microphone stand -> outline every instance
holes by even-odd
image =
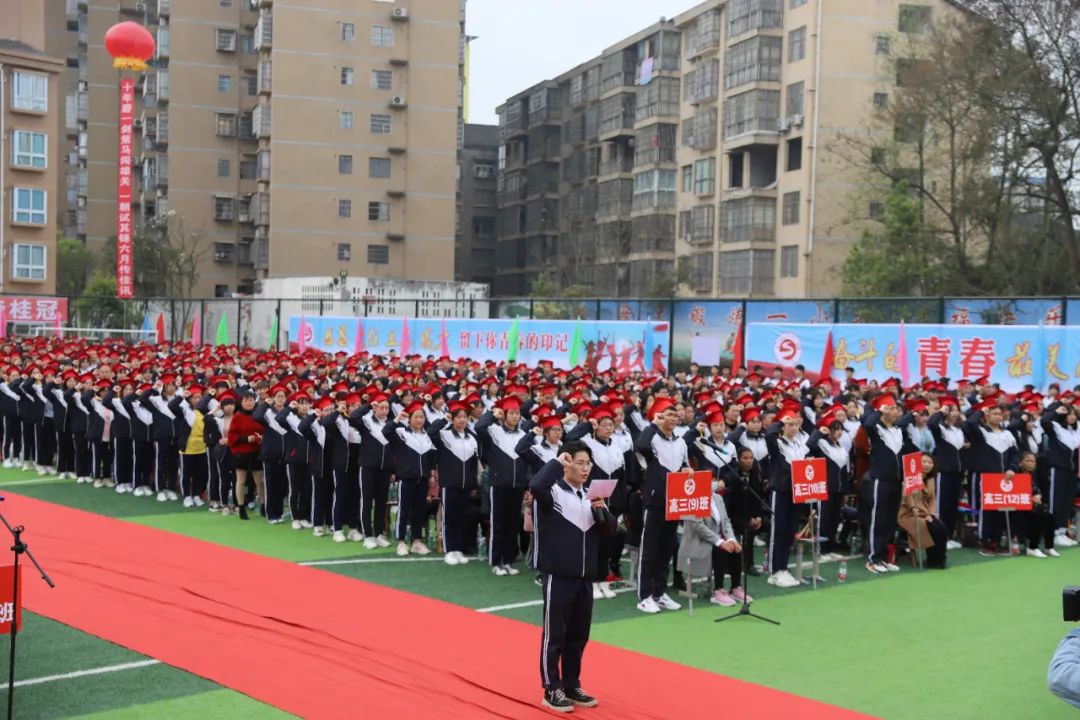
[[[18,607],[19,589],[19,562],[21,554],[26,554],[38,571],[43,579],[50,588],[55,588],[54,583],[38,562],[29,548],[22,540],[21,535],[24,531],[24,527],[20,525],[13,527],[1,513],[0,520],[14,538],[14,545],[10,548],[14,553],[13,584],[12,604],[14,608],[11,619],[7,716],[8,720],[12,720],[15,682],[16,641],[20,611]]]
[[[752,496],[766,513],[773,515],[772,510],[758,493],[752,488],[748,478],[742,487],[745,491],[743,499],[745,523],[742,538],[743,548],[753,548],[751,536],[750,521],[750,497]],[[752,612],[750,608],[748,589],[750,573],[744,570],[743,589],[743,600],[738,612],[713,620],[717,623],[743,616],[749,616],[779,626],[780,622]]]

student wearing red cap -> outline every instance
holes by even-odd
[[[240,406],[231,419],[226,436],[236,475],[235,500],[238,514],[241,520],[247,520],[248,516],[246,511],[248,482],[249,476],[256,485],[257,490],[261,490],[262,472],[258,460],[258,455],[265,427],[252,416],[256,403],[256,394],[245,389],[241,395]]]
[[[262,465],[265,489],[262,512],[270,524],[280,524],[284,522],[283,515],[284,505],[288,491],[288,483],[285,467],[285,438],[288,426],[284,424],[285,416],[290,412],[287,405],[288,389],[279,383],[269,390],[266,401],[257,406],[252,416],[266,427],[260,447],[259,459]]]
[[[386,505],[393,471],[393,453],[389,446],[389,440],[383,431],[389,419],[390,405],[388,395],[377,391],[369,399],[370,404],[359,407],[349,415],[350,426],[360,433],[361,439],[359,450],[359,531],[364,537],[364,546],[368,549],[390,546],[386,536],[386,515],[383,511]]]
[[[160,390],[150,389],[140,394],[140,403],[151,412],[154,443],[155,490],[159,502],[179,499],[175,490],[178,470],[178,448],[175,441],[174,416],[167,404],[176,396],[175,376],[171,374],[163,374],[159,382]]]
[[[123,396],[133,394],[133,386],[130,380],[123,380],[119,387],[108,389],[103,403],[113,411],[111,430],[113,449],[113,474],[116,481],[116,492],[122,494],[134,491],[134,456],[131,419],[131,413],[123,402]]]
[[[310,522],[312,485],[309,464],[309,442],[300,429],[301,422],[311,411],[311,397],[305,392],[297,391],[289,399],[288,407],[277,415],[277,422],[287,430],[284,439],[284,459],[288,490],[289,511],[292,519],[291,526],[293,530],[310,529],[314,525]]]
[[[900,411],[893,394],[878,395],[872,402],[872,407],[861,420],[870,445],[870,466],[867,478],[860,485],[863,520],[867,535],[868,547],[866,569],[875,574],[899,571],[899,567],[888,558],[888,547],[895,534],[902,491],[902,456],[912,449],[903,430],[899,425]]]
[[[224,390],[216,396],[216,409],[208,415],[204,413],[204,442],[208,449],[208,462],[216,469],[216,473],[211,473],[208,494],[211,512],[219,512],[224,516],[230,513],[229,499],[235,480],[235,472],[227,439],[229,427],[236,408],[236,395],[230,390]]]
[[[807,443],[811,456],[825,459],[827,470],[827,485],[828,499],[823,503],[819,503],[820,518],[819,533],[824,539],[819,546],[823,556],[840,559],[842,549],[837,537],[844,497],[851,492],[851,459],[849,450],[845,449],[841,442],[845,432],[844,423],[836,418],[836,412],[825,412],[818,417],[819,426],[811,435]]]
[[[980,539],[979,555],[990,557],[1011,552],[1008,547],[999,548],[1005,520],[1000,511],[984,511],[981,506],[981,475],[985,473],[1003,473],[1010,479],[1018,469],[1018,449],[1015,436],[1004,428],[1002,409],[996,404],[996,397],[987,397],[972,410],[965,424],[965,430],[970,446],[971,494],[978,504],[979,512],[978,526]]]
[[[208,482],[209,471],[207,461],[205,437],[205,417],[199,409],[205,390],[199,385],[190,385],[184,395],[178,393],[169,406],[176,417],[174,426],[180,461],[180,493],[183,498],[183,507],[202,507],[203,503],[201,496]]]
[[[417,401],[408,406],[395,420],[386,423],[384,431],[394,455],[395,474],[399,483],[398,494],[399,503],[396,526],[397,556],[406,556],[411,552],[422,556],[431,553],[424,541],[427,520],[427,504],[428,484],[433,475],[437,453],[434,443],[425,430],[426,416],[424,403]],[[412,541],[410,546],[406,541],[410,535]]]
[[[489,550],[489,563],[495,576],[517,575],[520,571],[512,566],[518,554],[518,533],[522,526],[522,504],[528,477],[525,462],[514,449],[525,434],[520,415],[521,401],[517,396],[508,396],[499,401],[494,409],[484,415],[477,421],[476,432],[481,443],[483,457],[488,469],[490,487]]]
[[[20,373],[17,367],[9,367],[4,371],[0,385],[0,409],[3,413],[3,466],[7,468],[19,466],[22,462],[22,429],[19,417],[19,402],[21,398],[18,388]]]
[[[313,526],[313,537],[323,537],[326,532],[326,526],[332,515],[332,486],[334,470],[334,462],[331,454],[333,440],[336,409],[331,398],[323,394],[313,404],[313,411],[302,420],[299,429],[309,441],[309,467],[312,478],[312,487],[311,522]]]
[[[1076,541],[1064,534],[1076,494],[1078,470],[1077,460],[1080,449],[1080,426],[1077,407],[1074,403],[1056,400],[1047,407],[1041,419],[1046,438],[1046,459],[1040,463],[1047,465],[1043,483],[1043,501],[1052,517],[1056,534],[1054,542],[1056,547],[1068,547],[1076,545]]]
[[[84,401],[92,410],[88,421],[87,437],[91,450],[93,483],[95,488],[107,487],[115,487],[112,472],[112,446],[110,434],[113,412],[103,401],[111,386],[108,381],[98,381],[93,390],[84,392]]]
[[[962,545],[953,539],[963,479],[966,470],[965,463],[967,440],[964,430],[964,417],[959,409],[958,401],[953,396],[945,396],[940,399],[940,409],[928,418],[928,426],[935,439],[933,458],[936,470],[935,483],[935,502],[934,513],[945,527],[948,550],[960,549]]]
[[[515,451],[520,457],[524,458],[531,474],[537,472],[544,465],[557,457],[558,450],[562,442],[564,432],[563,419],[560,415],[548,415],[542,419],[532,428],[531,432],[523,434],[515,447]]]
[[[777,415],[777,420],[764,432],[769,452],[769,500],[772,513],[768,551],[769,569],[768,584],[783,588],[797,587],[799,583],[789,572],[788,563],[797,523],[798,513],[792,494],[792,461],[805,459],[810,453],[801,430],[804,417],[799,408],[787,405]]]
[[[470,494],[475,493],[478,486],[479,474],[479,442],[474,432],[468,428],[469,415],[467,406],[461,403],[450,403],[448,416],[433,423],[428,432],[437,450],[437,473],[440,490],[440,506],[442,513],[442,533],[444,560],[449,566],[467,564],[469,560],[464,553],[466,545],[467,504]]]

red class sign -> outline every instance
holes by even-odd
[[[708,471],[682,471],[667,474],[666,520],[670,521],[682,519],[687,516],[704,518],[711,515],[712,474]]]
[[[1033,509],[1032,491],[1032,479],[1030,474],[1016,474],[1009,478],[1002,474],[981,474],[981,498],[982,509],[986,511],[1002,511],[1006,510],[1023,511],[1029,511]]]
[[[0,634],[11,634],[13,622],[17,629],[21,632],[21,605],[22,583],[22,566],[19,567],[19,598],[13,597],[15,566],[0,566]]]
[[[903,496],[909,496],[924,489],[925,485],[922,475],[922,452],[914,452],[903,456],[902,459],[904,480],[903,485]]]
[[[792,485],[793,501],[797,504],[802,504],[819,501],[824,501],[828,500],[827,481],[827,467],[825,458],[814,458],[812,459],[796,460],[792,462]]]

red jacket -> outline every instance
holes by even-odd
[[[263,435],[264,427],[249,414],[242,411],[237,411],[231,420],[228,432],[227,443],[231,452],[235,455],[244,455],[259,452],[261,442],[250,443],[248,437],[252,435]]]

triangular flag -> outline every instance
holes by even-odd
[[[908,363],[908,357],[906,339],[905,324],[902,318],[900,323],[897,353],[897,368],[900,374],[901,384],[906,388],[910,383],[910,373]]]
[[[834,345],[832,332],[830,328],[827,335],[826,344],[821,367],[819,374],[819,379],[823,380],[827,378],[831,378],[834,362]]]
[[[192,346],[202,346],[201,311],[200,311],[195,314],[192,322],[191,339]]]
[[[410,350],[410,341],[408,320],[403,317],[402,324],[402,328],[400,348],[400,353],[403,357],[408,354]]]
[[[519,318],[515,316],[508,334],[508,343],[507,362],[515,362],[517,357],[519,337]]]
[[[7,335],[8,316],[7,301],[0,301],[0,339],[6,339]]]
[[[217,328],[214,342],[215,346],[228,345],[229,343],[229,335],[227,319],[227,315],[222,314]]]
[[[449,357],[448,336],[445,318],[441,320],[441,356],[445,357]]]
[[[732,369],[733,367],[732,377],[736,375],[736,371],[744,366],[744,342],[743,338],[744,332],[744,326],[741,322],[736,331],[732,348]]]
[[[63,338],[64,333],[63,331],[61,318],[58,313],[55,318],[54,326],[57,339],[58,338]]]
[[[269,350],[277,350],[279,326],[279,316],[276,312],[272,318],[269,341]]]
[[[581,358],[581,354],[584,349],[584,343],[581,330],[581,320],[576,320],[570,348],[568,361],[571,368],[577,367],[580,363]]]
[[[357,332],[354,347],[354,355],[358,355],[364,352],[365,348],[364,344],[363,329],[363,322],[362,318],[358,318]]]
[[[164,344],[166,341],[165,321],[163,313],[160,311],[156,323],[156,335],[158,344]]]
[[[150,313],[148,308],[144,315],[144,320],[142,325],[141,330],[148,333],[152,330],[152,324],[150,318]]]
[[[307,347],[305,315],[301,315],[299,323],[299,328],[297,342],[298,352],[301,354],[305,354]]]

